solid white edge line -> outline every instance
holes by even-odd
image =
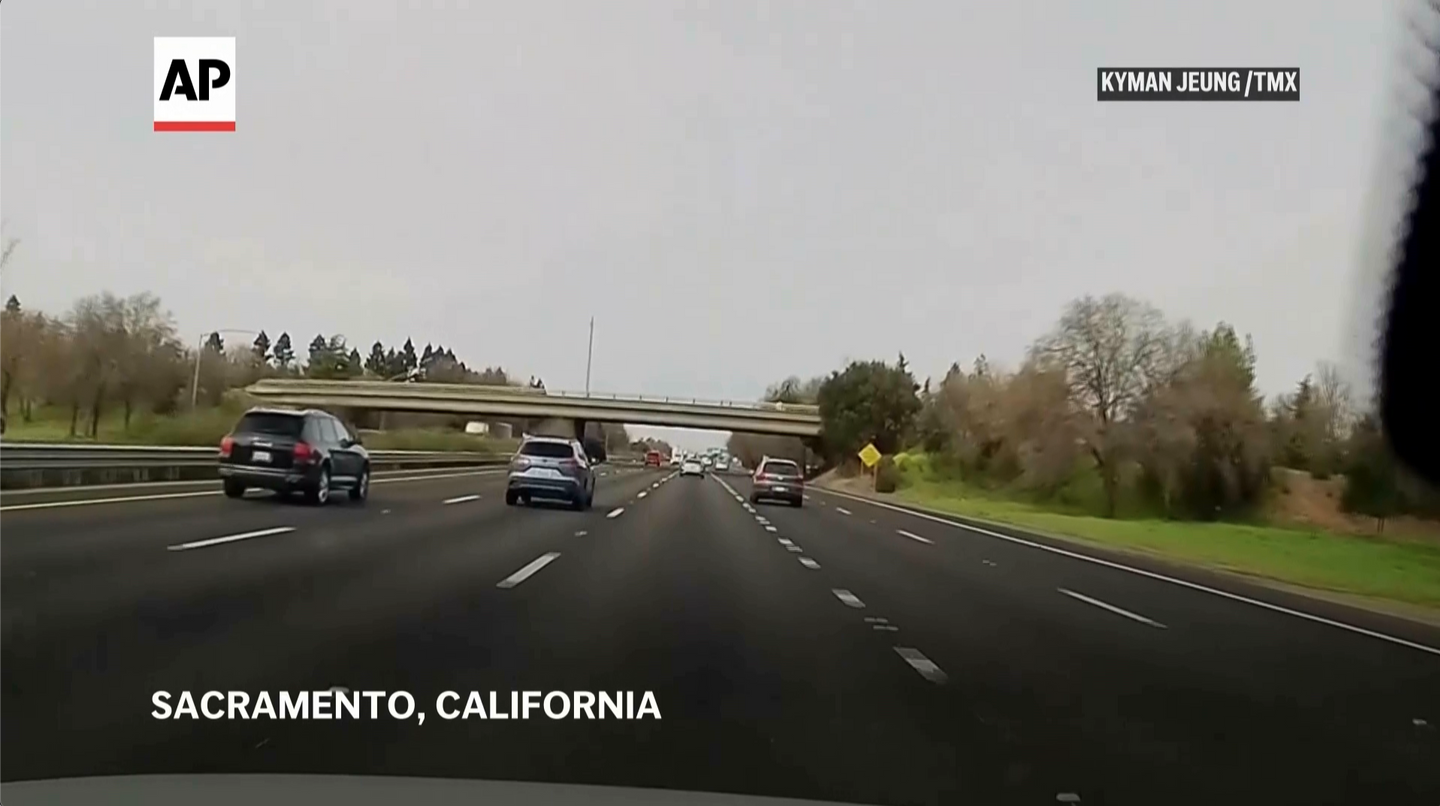
[[[625,507],[617,507],[606,515],[606,519],[612,519],[617,517],[625,511]]]
[[[189,550],[243,540],[281,534],[295,531],[295,527],[286,526],[248,532],[168,546],[166,550],[175,551]]]
[[[1080,601],[1148,625],[1162,629],[1166,629],[1165,625],[1145,617],[1104,602],[1064,588],[1057,588],[1057,591]]]
[[[479,500],[481,496],[477,494],[471,494],[452,498],[442,501],[443,504],[448,505],[469,502]]]
[[[906,647],[893,647],[898,655],[903,659],[924,678],[938,684],[946,682],[949,678],[937,665],[917,649]]]
[[[933,544],[933,541],[929,539],[905,530],[900,530],[896,529],[897,533],[908,538],[927,544]]]
[[[550,552],[540,556],[498,583],[496,587],[504,589],[512,588],[524,581],[554,560],[560,556],[560,552]]]
[[[1180,579],[1060,548],[966,524],[918,511],[818,487],[824,493],[847,498],[945,525],[1083,561],[1138,575],[1246,604],[1318,623],[1440,656],[1440,649],[1365,628]]]

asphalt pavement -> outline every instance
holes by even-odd
[[[419,474],[376,482],[369,501],[315,508],[262,496],[229,501],[211,489],[131,488],[0,499],[0,621],[3,627],[0,781],[139,773],[325,773],[433,776],[672,788],[881,804],[1319,804],[1430,804],[1440,801],[1440,631],[1318,608],[1262,592],[1208,586],[864,501],[811,489],[804,508],[750,503],[744,476],[676,477],[670,471],[606,468],[591,511],[503,505],[503,475],[492,470]],[[322,691],[410,691],[427,720],[162,720],[151,717],[154,691]],[[499,691],[529,691],[652,692],[660,719],[440,718],[437,695]]]

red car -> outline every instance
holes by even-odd
[[[663,460],[663,455],[658,451],[652,450],[647,452],[645,459],[645,466],[650,467],[652,466],[658,468],[662,466]]]

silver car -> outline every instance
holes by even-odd
[[[511,460],[505,496],[506,504],[529,503],[535,499],[555,499],[569,502],[574,509],[588,509],[593,503],[595,488],[595,477],[591,463],[581,441],[555,437],[528,437]]]

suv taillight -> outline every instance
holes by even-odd
[[[221,440],[219,448],[219,455],[223,458],[227,458],[231,456],[235,441],[232,436],[227,435]]]
[[[310,462],[316,455],[314,448],[307,443],[303,442],[297,442],[294,447],[293,451],[294,461],[298,463]]]

